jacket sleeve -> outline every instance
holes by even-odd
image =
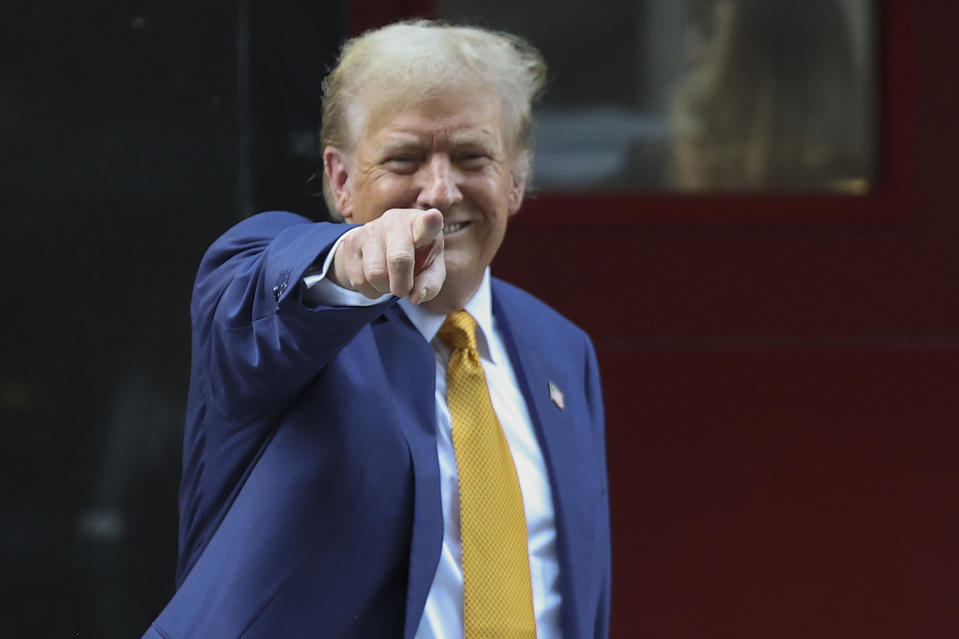
[[[192,303],[194,377],[199,374],[206,387],[203,394],[223,416],[233,419],[252,419],[287,405],[318,372],[372,319],[381,314],[386,304],[396,302],[394,297],[381,304],[363,307],[313,306],[303,301],[302,279],[309,268],[329,250],[338,237],[353,227],[344,224],[314,223],[292,213],[268,212],[248,218],[225,233],[208,250],[199,266]]]

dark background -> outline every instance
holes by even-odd
[[[875,191],[866,197],[592,194],[559,198],[544,193],[519,215],[495,267],[498,274],[535,292],[585,327],[596,338],[607,403],[614,542],[614,637],[949,638],[959,635],[959,253],[955,157],[959,145],[956,36],[959,19],[957,4],[887,0],[882,4],[882,175]],[[5,221],[0,266],[6,277],[0,382],[0,416],[6,437],[0,453],[0,547],[2,634],[21,637],[134,637],[142,632],[172,591],[176,536],[176,490],[188,357],[188,301],[193,273],[205,247],[232,222],[257,209],[288,208],[322,219],[322,202],[304,195],[314,165],[319,81],[341,34],[432,9],[429,1],[278,2],[139,2],[121,7],[98,0],[79,4],[6,1],[0,9],[0,209]]]
[[[194,271],[205,248],[230,225],[253,210],[289,208],[321,220],[327,215],[321,199],[306,196],[316,157],[321,80],[346,29],[345,9],[336,2],[81,2],[4,2],[0,11],[0,206],[4,228],[0,267],[7,281],[0,352],[0,418],[5,436],[0,453],[0,563],[2,575],[0,634],[13,637],[139,637],[172,592],[177,533],[176,495],[189,354],[189,298]]]

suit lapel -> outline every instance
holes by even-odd
[[[396,416],[408,442],[413,468],[413,488],[414,514],[410,553],[404,638],[411,639],[416,631],[421,613],[434,577],[442,546],[443,524],[441,505],[439,470],[436,448],[435,373],[434,351],[423,339],[421,335],[409,322],[398,305],[393,305],[385,313],[383,317],[372,325],[384,369],[391,372],[392,391],[400,401],[396,402],[397,410],[411,411]],[[405,398],[415,398],[411,403]]]
[[[562,622],[564,636],[576,636],[579,625],[578,614],[578,586],[589,583],[590,550],[593,546],[593,506],[586,488],[592,480],[583,451],[590,450],[591,442],[582,440],[573,418],[573,410],[561,410],[550,397],[549,382],[554,382],[573,399],[573,387],[567,383],[570,370],[579,370],[574,363],[559,360],[550,349],[550,337],[541,324],[511,323],[508,318],[523,317],[520,309],[513,308],[507,296],[501,295],[493,281],[493,312],[507,349],[549,472],[557,529],[557,549],[560,566],[560,588],[563,599]],[[435,429],[435,357],[433,351],[397,305],[393,305],[372,326],[384,370],[405,372],[391,377],[392,391],[399,398],[416,398],[413,402],[397,401],[397,409],[408,411],[397,417],[408,442],[413,465],[414,515],[411,542],[404,638],[413,639],[435,572],[442,546],[443,526]]]
[[[564,636],[576,636],[578,608],[577,585],[589,583],[590,550],[593,546],[593,508],[586,488],[591,481],[583,451],[590,450],[590,442],[581,440],[573,420],[573,410],[562,410],[550,396],[550,382],[557,384],[559,389],[574,390],[565,383],[571,369],[578,370],[575,363],[557,361],[550,351],[550,339],[560,339],[549,334],[540,323],[509,320],[523,317],[523,313],[510,307],[509,299],[493,286],[493,311],[510,355],[511,361],[526,402],[548,468],[556,518],[558,555],[560,563],[560,586],[563,599],[562,620]]]

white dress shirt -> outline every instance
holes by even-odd
[[[538,639],[557,639],[561,637],[560,618],[559,565],[557,556],[555,518],[551,489],[545,462],[511,363],[491,309],[490,273],[487,269],[480,287],[464,308],[477,322],[477,343],[494,410],[504,430],[517,471],[526,515],[533,603]],[[436,335],[446,317],[401,299],[398,303],[414,325],[434,349],[436,361],[435,394],[438,456],[444,529],[441,554],[416,635],[416,639],[463,639],[463,590],[457,469],[451,435],[451,417],[446,398],[446,372],[450,350]],[[328,254],[321,273],[305,277],[304,299],[308,302],[342,306],[372,304],[385,300],[388,295],[375,300],[337,286],[324,277],[338,243]]]

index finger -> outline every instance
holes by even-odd
[[[415,248],[421,248],[429,245],[435,241],[442,231],[443,223],[443,214],[437,209],[433,208],[426,211],[418,217],[414,219],[411,230],[412,240]]]

